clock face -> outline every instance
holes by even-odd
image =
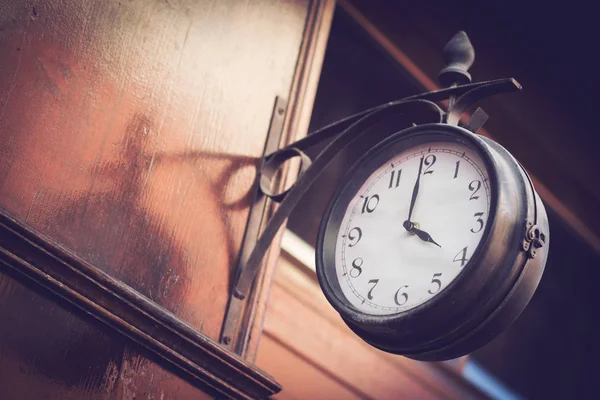
[[[474,150],[460,143],[448,142],[435,142],[415,146],[398,154],[381,165],[364,181],[347,206],[338,233],[335,248],[335,271],[342,293],[353,307],[366,314],[385,315],[407,311],[439,295],[458,275],[467,264],[481,241],[487,224],[490,207],[490,184],[485,164]]]

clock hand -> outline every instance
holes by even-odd
[[[422,240],[426,242],[429,242],[434,244],[441,248],[441,247],[438,243],[433,240],[429,233],[428,233],[417,228],[413,226],[410,232],[414,233]]]
[[[404,221],[403,226],[407,231],[411,231],[414,226],[411,220],[412,215],[419,189],[421,173],[423,164],[424,156],[422,156],[420,161],[417,180],[416,180],[412,195],[409,209],[409,213],[408,217],[406,221]]]

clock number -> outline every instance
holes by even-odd
[[[370,196],[366,196],[365,195],[361,214],[362,213],[372,213],[376,208],[379,202],[379,197],[376,193],[375,195],[368,197]]]
[[[380,279],[370,279],[368,283],[373,285],[369,291],[367,296],[369,300],[371,300],[373,299],[372,292],[376,285],[378,284],[379,280]]]
[[[465,264],[465,263],[470,259],[466,258],[467,251],[467,247],[465,247],[454,257],[453,262],[461,262],[461,266],[462,268]],[[459,257],[460,255],[460,259]]]
[[[434,273],[431,283],[433,283],[437,284],[437,288],[433,290],[428,290],[428,293],[433,295],[434,294],[438,292],[441,288],[442,285],[440,280],[435,278],[438,278],[442,276],[442,273]]]
[[[407,285],[402,285],[396,292],[394,296],[394,302],[399,306],[405,305],[408,300],[408,294],[404,292],[400,294],[400,291],[404,289],[410,287]],[[401,298],[399,301],[399,294]]]
[[[432,155],[428,155],[424,160],[424,163],[426,167],[425,171],[423,174],[423,175],[427,174],[431,174],[435,171],[431,170],[433,171],[428,170],[435,164],[436,160],[436,156],[431,154]]]
[[[393,170],[391,171],[389,187],[390,189],[394,187],[398,187],[399,186],[402,169],[400,169],[397,171]],[[395,179],[395,186],[394,183],[394,177]]]
[[[473,191],[472,195],[470,196],[469,200],[475,200],[479,198],[479,196],[476,196],[476,194],[481,187],[482,184],[480,180],[474,180],[468,186],[470,191]]]
[[[350,230],[348,234],[348,238],[350,242],[349,247],[352,247],[356,245],[361,240],[362,236],[362,231],[359,227],[355,227]],[[356,239],[355,243],[351,243],[351,241],[353,241]],[[357,232],[354,235],[353,232]]]
[[[456,162],[456,166],[454,175],[454,179],[456,179],[458,175],[459,166],[460,164],[460,160]]]
[[[470,231],[473,233],[477,233],[479,232],[483,229],[484,225],[484,221],[480,218],[477,218],[477,221],[480,225],[478,229],[474,230],[473,227]],[[474,214],[474,217],[479,217],[483,216],[484,212],[478,212]]]
[[[363,259],[361,258],[356,258],[352,263],[352,268],[350,272],[350,276],[353,278],[356,278],[360,276],[362,272]],[[356,271],[358,272],[353,272]]]

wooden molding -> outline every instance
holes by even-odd
[[[324,58],[335,7],[335,0],[312,0],[309,9],[301,47],[292,85],[290,91],[280,146],[284,146],[303,137],[307,134]],[[273,247],[265,257],[265,265],[257,278],[251,295],[244,325],[240,331],[245,332],[242,354],[245,358],[251,361],[255,359],[269,297],[270,287],[279,257],[279,251]],[[290,185],[297,178],[298,164],[293,164],[282,174],[284,178],[277,184],[281,188]],[[274,245],[280,242],[282,231],[273,241]],[[271,207],[266,217],[270,217],[274,213],[275,207]]]
[[[281,390],[277,382],[271,377],[243,359],[221,347],[218,343],[186,324],[169,312],[125,284],[117,280],[55,243],[51,239],[31,230],[22,222],[0,209],[0,262],[33,282],[50,290],[93,317],[115,329],[155,354],[184,376],[187,380],[213,395],[221,395],[237,399],[262,399]]]

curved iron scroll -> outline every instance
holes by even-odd
[[[446,118],[446,123],[453,125],[458,125],[463,114],[476,103],[485,98],[501,93],[509,91],[521,90],[522,88],[520,84],[513,78],[508,78],[503,80],[498,81],[484,82],[477,84],[477,86],[466,92],[458,97],[450,109]]]
[[[374,109],[353,123],[341,133],[323,150],[319,154],[291,188],[270,220],[256,243],[254,248],[247,260],[241,260],[240,267],[240,273],[234,289],[234,296],[239,299],[244,299],[250,288],[263,257],[279,229],[305,194],[309,191],[316,180],[337,154],[366,132],[374,119],[382,119],[409,112],[430,111],[438,120],[430,118],[427,122],[442,122],[445,114],[443,110],[432,101],[418,99],[416,100],[403,100],[390,103]],[[268,157],[274,157],[282,152],[289,152],[291,148],[297,148],[294,144],[279,151]]]
[[[402,99],[380,105],[360,112],[352,115],[312,132],[308,136],[289,145],[284,148],[266,156],[266,160],[275,154],[286,149],[293,148],[304,151],[311,147],[335,136],[361,118],[373,112],[391,105],[396,104],[400,101],[426,100],[434,102],[440,102],[450,98],[457,98],[454,106],[448,111],[454,114],[460,113],[459,118],[472,106],[481,99],[496,94],[521,90],[520,84],[512,77],[493,80],[456,86],[410,96]],[[477,89],[477,96],[466,95]],[[461,107],[461,111],[457,110],[457,105]]]
[[[245,313],[246,302],[263,258],[279,229],[335,156],[358,138],[364,136],[365,132],[377,122],[391,116],[422,111],[428,112],[425,122],[442,122],[458,126],[464,113],[479,100],[500,93],[520,90],[521,86],[513,78],[507,78],[471,84],[471,77],[468,70],[474,62],[475,53],[466,33],[461,31],[450,40],[444,49],[445,66],[439,74],[439,80],[446,88],[409,97],[368,109],[331,124],[284,148],[274,151],[275,147],[270,139],[273,128],[282,124],[281,120],[270,128],[259,175],[258,189],[255,203],[256,213],[251,211],[238,265],[237,275],[221,333],[221,345],[243,355],[249,337],[242,325],[246,324],[249,313]],[[296,181],[290,188],[279,193],[272,193],[272,179],[283,163],[294,157],[301,157],[301,171]],[[488,114],[478,109],[464,127],[474,132],[485,123]],[[259,237],[267,198],[281,204],[266,225]],[[327,140],[331,141],[312,162],[304,152],[315,145]],[[448,111],[444,112],[436,103],[447,100]],[[273,115],[281,116],[281,112]],[[413,120],[409,122],[424,122]]]
[[[279,229],[305,194],[310,190],[312,185],[336,155],[364,133],[374,121],[409,112],[425,110],[433,111],[436,119],[431,119],[426,122],[443,122],[458,125],[463,114],[479,100],[500,93],[520,90],[521,86],[512,78],[462,85],[421,94],[381,105],[356,114],[327,126],[294,143],[266,156],[265,163],[267,175],[272,176],[278,167],[291,158],[299,155],[302,159],[301,174],[291,188],[281,193],[273,194],[266,190],[261,191],[273,200],[282,203],[269,221],[248,258],[240,261],[237,278],[233,293],[236,298],[242,300],[247,296],[259,268],[262,259]],[[328,146],[311,162],[303,151],[328,139],[332,139]],[[457,98],[449,111],[445,113],[434,101],[441,101],[450,98]],[[260,189],[270,187],[269,182],[264,181],[261,174]]]

